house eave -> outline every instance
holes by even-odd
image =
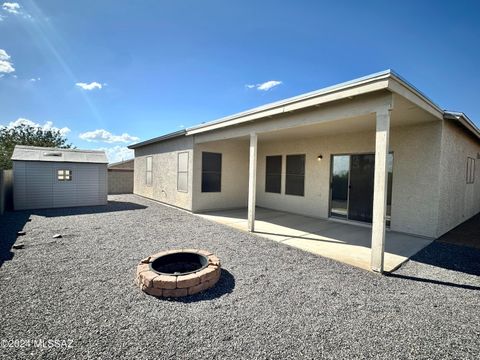
[[[469,119],[467,115],[462,112],[458,112],[445,110],[443,113],[444,113],[444,118],[446,119],[453,120],[458,122],[467,129],[479,139],[480,139],[480,129],[474,124],[472,120]]]
[[[413,85],[392,70],[384,71],[297,96],[268,104],[202,124],[190,127],[186,129],[168,134],[129,146],[128,148],[132,149],[158,142],[182,136],[188,136],[213,131],[232,126],[237,126],[263,118],[267,118],[324,104],[339,100],[346,99],[375,92],[385,91],[402,96],[441,121],[445,118],[446,112]],[[462,112],[459,122],[475,135],[480,136],[478,128]]]
[[[186,135],[193,135],[199,133],[210,131],[229,126],[237,125],[257,119],[276,115],[314,106],[318,106],[325,103],[371,92],[383,90],[388,88],[388,79],[393,72],[389,70],[381,72],[311,92],[283,100],[258,107],[209,122],[195,126],[186,129]]]
[[[141,142],[134,144],[128,146],[129,149],[134,149],[148,145],[159,142],[183,136],[185,136],[187,130],[183,129],[178,131],[170,133],[154,138]]]

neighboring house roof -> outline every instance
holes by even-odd
[[[108,162],[106,155],[104,151],[71,149],[66,149],[43,147],[37,147],[20,145],[16,145],[11,159],[15,161],[33,161],[56,162],[94,163],[103,163],[107,164]]]
[[[129,160],[119,161],[121,162],[110,163],[108,166],[109,169],[133,169],[134,167],[134,159],[127,159]]]
[[[342,99],[382,90],[387,90],[402,95],[439,119],[449,118],[458,121],[480,139],[480,129],[462,113],[456,113],[445,111],[436,104],[420,91],[402,77],[390,69],[377,73],[297,96],[258,107],[213,121],[194,126],[181,131],[168,134],[129,146],[131,149],[181,136],[186,136],[215,130],[248,122],[259,119],[323,104]]]

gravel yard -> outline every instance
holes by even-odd
[[[1,235],[0,254],[0,355],[4,358],[88,358],[225,359],[372,358],[475,359],[480,352],[480,250],[435,242],[390,276],[380,276],[202,219],[191,214],[132,195],[111,196],[109,205],[104,207],[50,210],[9,213],[0,218]],[[134,285],[135,271],[139,260],[163,249],[182,247],[204,248],[214,252],[222,261],[223,274],[216,287],[205,293],[178,300],[162,300],[144,294]],[[47,340],[64,340],[70,348],[56,347]],[[15,240],[17,231],[23,228],[27,233]],[[23,249],[9,250],[14,243],[24,245]],[[36,347],[40,340],[45,340],[44,347]],[[56,233],[62,234],[63,238],[51,238]]]

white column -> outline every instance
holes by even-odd
[[[387,159],[389,147],[390,115],[390,110],[386,109],[376,113],[376,129],[374,185],[373,208],[372,233],[371,256],[371,270],[382,273],[384,268],[384,257],[385,237],[386,217],[387,195],[388,173]]]
[[[248,231],[253,232],[254,230],[255,215],[256,197],[256,182],[257,160],[257,142],[258,142],[256,133],[250,133],[250,141],[249,164],[249,179],[248,202]]]

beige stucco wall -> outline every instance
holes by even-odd
[[[193,211],[198,211],[246,207],[248,196],[248,174],[249,146],[247,141],[233,140],[226,141],[218,141],[210,143],[195,144],[194,163],[193,190]],[[222,153],[222,165],[221,192],[201,193],[202,164],[202,151]]]
[[[200,211],[246,207],[248,196],[248,139],[234,139],[194,144],[194,136],[173,139],[163,142],[146,146],[135,150],[135,170],[134,193],[193,211]],[[259,140],[257,176],[257,205],[270,208],[327,219],[329,210],[330,172],[331,154],[358,153],[374,153],[375,131],[357,133],[348,133],[295,140],[265,141]],[[391,230],[431,237],[438,237],[438,222],[446,215],[438,213],[441,207],[439,202],[440,184],[439,178],[442,135],[442,122],[436,121],[409,126],[392,128],[390,136],[390,149],[394,154],[394,167],[392,197]],[[283,173],[287,154],[306,154],[305,196],[301,197],[284,194],[285,174],[282,175],[282,194],[265,193],[265,156],[270,155],[283,155]],[[201,193],[202,151],[222,153],[222,190],[218,193]],[[177,191],[177,162],[178,152],[189,151],[189,166],[188,193]],[[145,184],[145,158],[149,155],[153,155],[153,174],[152,187]],[[323,155],[323,161],[316,160],[319,154]]]
[[[438,237],[469,218],[480,212],[480,161],[477,157],[480,152],[480,141],[474,138],[458,125],[447,119],[443,124],[442,145],[440,169],[440,190],[439,195],[440,199]],[[467,157],[475,158],[475,182],[472,184],[466,184],[466,177]]]
[[[135,149],[134,174],[134,193],[143,196],[150,198],[188,210],[192,210],[192,180],[193,158],[193,137],[179,137],[161,142],[148,145]],[[188,192],[182,192],[177,190],[177,160],[179,152],[188,152],[189,156],[188,175]],[[146,185],[146,157],[152,155],[152,185]]]
[[[257,205],[270,208],[323,218],[328,217],[329,203],[330,162],[332,154],[359,153],[374,152],[375,132],[371,132],[343,134],[292,141],[268,142],[259,142],[257,177]],[[394,152],[391,226],[392,230],[432,237],[436,236],[438,213],[438,195],[439,183],[438,179],[441,133],[441,122],[431,122],[420,125],[392,128],[390,139],[390,150]],[[306,154],[305,196],[301,197],[284,194],[285,180],[285,159],[286,154]],[[282,194],[265,193],[265,159],[266,155],[283,155],[282,178]],[[323,155],[323,161],[316,160],[319,154]]]

